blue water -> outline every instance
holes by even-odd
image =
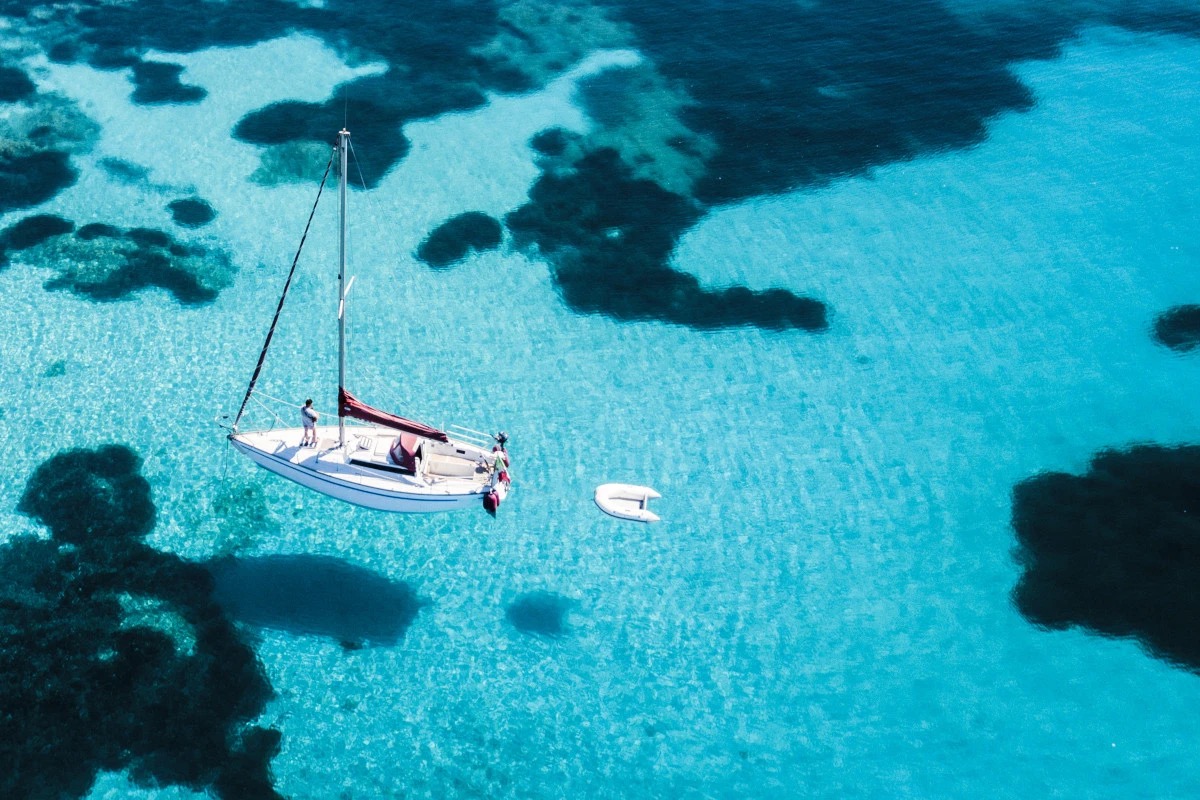
[[[267,787],[221,783],[244,761],[282,797],[1188,797],[1200,790],[1199,670],[1132,621],[1118,638],[1085,616],[1055,630],[1013,599],[1024,572],[1014,522],[1014,487],[1051,471],[1083,476],[1100,450],[1197,442],[1198,357],[1155,342],[1154,320],[1171,307],[1200,302],[1200,21],[1187,6],[1086,3],[1049,14],[1021,3],[794,5],[789,3],[545,6],[530,1],[419,12],[404,36],[360,8],[253,1],[219,9],[210,28],[167,1],[132,5],[156,23],[132,27],[116,12],[53,21],[8,8],[12,44],[1,59],[33,85],[0,71],[4,137],[0,330],[0,539],[0,673],[7,707],[0,761],[6,796],[135,797],[272,797]],[[510,433],[515,491],[496,515],[392,516],[343,506],[252,468],[228,449],[216,419],[237,410],[339,123],[346,120],[368,188],[351,192],[350,388],[366,401],[428,421]],[[335,410],[336,225],[328,213],[315,223],[259,389],[265,396]],[[45,484],[36,470],[55,454],[124,444],[142,463],[96,492]],[[504,224],[504,242],[437,269],[414,254],[439,224],[478,211]],[[146,701],[190,690],[215,754],[189,774],[166,767],[193,762],[177,742],[135,739],[175,713]],[[656,486],[661,523],[645,527],[602,516],[590,497],[609,480]],[[156,512],[135,544],[131,510],[101,550],[87,545],[95,496],[114,509],[145,480]],[[109,679],[127,648],[146,675],[127,684],[139,717],[124,725],[82,686]],[[236,680],[182,683],[212,665],[207,624],[251,657]],[[35,214],[67,219],[73,231],[24,246],[12,227]],[[200,198],[216,212],[210,224],[178,225],[169,203]],[[70,784],[31,752],[71,752],[84,777]],[[244,756],[249,725],[278,732],[277,752]],[[62,587],[93,568],[103,577],[84,601]],[[57,702],[97,708],[90,721],[38,711]],[[56,153],[75,175],[58,179],[29,153]],[[138,227],[166,232],[178,249],[136,242]],[[57,523],[27,504],[37,491],[53,498]],[[203,715],[241,695],[245,713]],[[90,241],[76,233],[94,222],[114,229]],[[32,637],[59,618],[71,635]],[[530,143],[557,129],[562,151]],[[614,152],[589,173],[580,158]],[[1189,617],[1167,635],[1193,638]]]

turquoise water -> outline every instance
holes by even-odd
[[[218,212],[213,224],[185,236],[229,252],[234,270],[212,303],[186,307],[158,288],[107,304],[43,287],[52,271],[17,258],[0,276],[5,484],[0,485],[0,532],[45,536],[35,520],[15,511],[32,470],[60,450],[123,442],[142,456],[159,516],[146,544],[188,559],[330,556],[412,588],[424,605],[396,644],[348,647],[336,637],[243,626],[275,694],[255,722],[283,734],[271,767],[276,791],[288,797],[1183,797],[1200,790],[1196,675],[1146,654],[1135,641],[1037,629],[1015,609],[1011,487],[1043,471],[1083,472],[1098,449],[1195,440],[1196,364],[1149,337],[1156,315],[1199,296],[1200,41],[1091,25],[1052,58],[1014,65],[1034,104],[989,118],[984,141],[879,164],[823,184],[714,206],[680,237],[669,264],[707,287],[785,288],[830,308],[825,332],[743,325],[715,329],[578,312],[565,303],[543,259],[508,243],[446,270],[429,270],[412,253],[441,220],[471,210],[501,218],[523,204],[540,171],[529,138],[547,128],[596,133],[576,90],[581,81],[638,60],[632,49],[599,50],[536,88],[404,125],[411,151],[370,190],[352,193],[351,388],[366,401],[429,421],[509,431],[516,489],[497,515],[389,516],[343,506],[257,471],[229,451],[214,418],[236,411],[312,197],[312,183],[255,183],[261,148],[229,137],[244,115],[282,99],[325,100],[339,82],[383,69],[369,59],[352,63],[318,39],[297,33],[258,44],[159,54],[208,95],[196,104],[134,105],[126,73],[30,57],[39,91],[62,93],[101,128],[91,151],[76,155],[79,181],[27,213],[173,230],[166,201],[198,194]],[[313,232],[261,389],[332,412],[336,377],[334,227],[327,219]],[[590,492],[603,481],[643,482],[660,490],[660,525],[640,527],[600,515]],[[528,592],[552,592],[568,608],[564,635],[542,636],[515,628],[504,609]],[[103,770],[87,797],[196,797],[186,787],[139,788],[128,774]],[[145,166],[145,180],[124,183],[102,168],[104,158]],[[372,141],[355,136],[357,158],[370,162]]]

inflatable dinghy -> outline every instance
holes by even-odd
[[[652,488],[626,484],[611,483],[598,486],[595,491],[595,501],[601,510],[614,517],[643,522],[652,522],[659,521],[660,517],[648,509],[649,500],[660,498],[660,494]]]

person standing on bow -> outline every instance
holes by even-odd
[[[315,428],[319,415],[312,406],[313,400],[308,398],[300,410],[304,431],[300,447],[317,446],[317,437]]]

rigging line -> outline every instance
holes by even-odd
[[[229,456],[232,449],[232,443],[227,441],[224,449],[222,461],[223,460],[221,482],[224,483],[228,483],[228,477],[230,460]]]
[[[274,417],[279,427],[283,428],[287,428],[287,424],[279,415],[279,414],[271,410],[258,396],[254,396],[253,398],[256,403]],[[271,429],[273,430],[275,426],[273,425]]]
[[[294,400],[289,400],[272,396],[262,391],[256,392],[256,398],[263,398],[291,407],[297,407],[301,405]]]
[[[330,158],[320,184],[319,189],[294,258],[273,318],[244,398],[232,426],[235,433],[259,377],[289,289],[307,236],[309,232],[321,195],[334,161],[335,149]]]
[[[378,368],[369,363],[357,368],[357,374],[364,378],[364,382],[372,393],[372,397],[391,407],[399,407],[410,408],[414,405],[408,397],[397,397],[395,391],[387,389],[389,382],[384,379]]]
[[[361,168],[361,162],[358,161],[356,152],[354,148],[353,142],[349,142],[349,153],[359,177],[359,184],[365,193],[368,189]],[[365,376],[370,379],[377,381],[369,386],[374,390],[384,383],[378,373],[372,373]],[[356,374],[361,375],[366,368],[356,366]],[[376,397],[386,397],[387,393],[376,393]]]
[[[299,409],[302,405],[294,401],[286,400],[269,395],[264,392],[260,391],[254,395],[254,400],[260,404],[265,409],[279,420],[281,424],[285,424],[281,417],[262,402],[262,397],[293,409]],[[335,416],[334,412],[329,412],[314,406],[313,408],[320,414],[324,416]]]
[[[361,169],[361,165],[358,161],[354,149],[352,142],[350,145],[350,154],[353,158],[354,164],[359,176],[360,185],[365,192],[367,188]]]

